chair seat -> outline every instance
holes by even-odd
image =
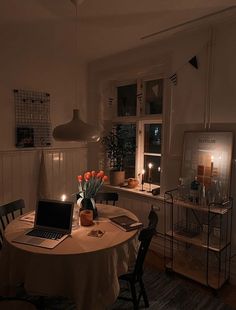
[[[0,300],[0,309],[5,310],[36,310],[37,308],[31,303],[26,301],[18,300]]]
[[[128,274],[123,274],[120,276],[119,277],[120,280],[128,281],[129,282],[133,281],[133,273],[126,273]]]
[[[104,203],[108,204],[113,203],[111,204],[115,206],[115,204],[118,200],[118,193],[114,192],[98,192],[95,197],[95,201],[98,203]]]

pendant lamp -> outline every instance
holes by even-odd
[[[96,128],[82,121],[79,117],[79,110],[74,108],[73,113],[73,117],[71,121],[67,123],[58,126],[54,128],[53,135],[53,136],[56,140],[65,141],[82,141],[95,142],[99,141],[100,137]]]
[[[74,109],[73,112],[73,117],[71,121],[67,123],[58,126],[54,128],[53,132],[53,136],[55,140],[64,141],[79,141],[96,142],[100,140],[99,132],[97,128],[82,121],[80,118],[78,109]],[[71,2],[75,5],[76,13],[75,25],[76,41],[76,51],[77,49],[77,15],[78,17],[77,10],[78,4],[81,3],[81,0],[71,0]],[[77,94],[76,97],[77,99]]]

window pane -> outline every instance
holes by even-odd
[[[160,124],[145,124],[144,129],[144,134],[145,132],[144,139],[144,152],[147,153],[161,153],[161,137],[162,125]]]
[[[150,182],[154,184],[160,185],[160,174],[161,160],[161,156],[156,156],[144,155],[144,167],[145,171],[144,178],[144,182]],[[148,168],[148,164],[150,163],[152,164],[152,168],[150,169]]]
[[[134,177],[135,175],[135,163],[136,143],[136,125],[134,124],[118,124],[116,127],[116,131],[122,141],[123,148],[124,150],[124,154],[123,167],[125,171],[125,177],[127,178]]]
[[[117,87],[118,97],[118,101],[117,105],[118,109],[117,114],[118,112],[118,116],[135,116],[136,114],[136,103],[137,85],[135,84],[131,84],[133,85],[128,85]]]
[[[163,79],[157,79],[159,80],[155,80],[147,81],[145,83],[145,114],[161,114],[162,112],[163,98]]]

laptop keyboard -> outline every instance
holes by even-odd
[[[35,229],[27,233],[27,235],[38,237],[46,239],[57,240],[63,237],[66,234],[62,233],[49,231],[46,231],[38,229]]]

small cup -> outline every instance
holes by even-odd
[[[91,210],[82,210],[80,213],[80,224],[83,226],[89,226],[93,225],[93,211]]]

